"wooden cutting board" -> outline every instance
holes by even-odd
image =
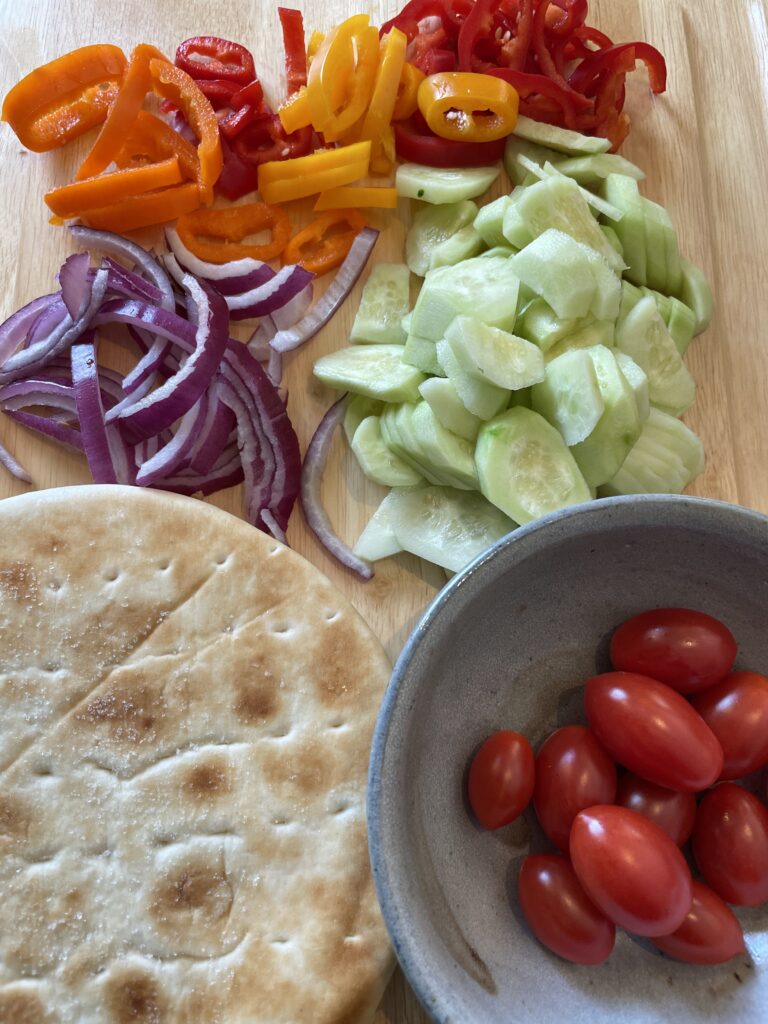
[[[693,343],[686,360],[698,384],[697,401],[685,420],[703,437],[708,466],[691,491],[768,512],[768,432],[764,424],[768,401],[768,297],[768,3],[764,0],[592,0],[590,22],[618,41],[646,39],[664,51],[670,71],[667,95],[652,99],[641,71],[629,85],[627,108],[633,117],[633,131],[622,152],[647,170],[646,194],[667,206],[678,229],[682,251],[708,273],[716,296],[716,316],[709,331]],[[35,66],[86,43],[113,42],[128,50],[139,41],[153,42],[171,57],[178,42],[194,34],[219,34],[248,44],[270,97],[280,98],[282,86],[282,54],[275,0],[191,0],[176,4],[141,0],[0,0],[0,96]],[[6,125],[0,129],[0,320],[35,296],[51,290],[58,265],[73,249],[66,231],[49,226],[42,192],[70,179],[85,147],[77,144],[53,155],[25,153]],[[406,555],[379,564],[374,580],[365,585],[336,567],[309,533],[297,509],[288,534],[291,544],[335,581],[375,629],[393,658],[443,579],[442,572]],[[313,359],[346,343],[361,285],[326,329],[305,349],[289,357],[286,374],[292,418],[304,447],[334,395],[311,378]],[[353,543],[385,491],[364,479],[340,438],[329,462],[323,491],[328,510],[341,535]],[[40,488],[90,481],[84,462],[0,417],[0,440],[16,454]],[[297,0],[309,28],[325,29],[350,14],[367,10],[378,25],[403,5],[395,0]],[[376,1024],[414,1024],[427,1020],[399,972],[389,989]],[[399,262],[410,208],[402,202],[396,216],[386,211],[370,218],[381,231],[374,258]],[[239,515],[242,506],[238,490],[214,497],[215,504]],[[29,490],[0,470],[0,498]]]

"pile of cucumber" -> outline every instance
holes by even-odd
[[[712,295],[702,272],[680,256],[676,231],[665,209],[638,192],[643,172],[622,157],[606,153],[607,142],[522,119],[506,148],[505,163],[514,191],[480,208],[472,201],[492,184],[500,169],[443,170],[407,164],[398,169],[398,190],[422,201],[406,240],[406,264],[375,264],[364,290],[348,347],[316,360],[314,374],[329,386],[351,393],[343,426],[364,474],[391,489],[359,539],[354,553],[373,561],[406,550],[454,572],[511,529],[555,510],[604,495],[681,492],[705,465],[701,441],[678,419],[693,403],[695,387],[682,358],[691,339],[706,328],[712,315]],[[424,279],[413,310],[409,300],[411,272]]]

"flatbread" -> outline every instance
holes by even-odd
[[[390,670],[382,647],[349,604],[322,575],[298,555],[228,514],[192,499],[127,487],[89,486],[34,493],[0,502],[0,1024],[348,1024],[371,1021],[393,963],[370,877],[365,828],[365,787],[370,740],[376,713]]]

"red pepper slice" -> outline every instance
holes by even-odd
[[[249,127],[235,138],[232,144],[235,153],[245,164],[255,167],[270,161],[289,159],[305,155],[310,152],[312,144],[312,131],[310,127],[304,128],[287,135],[284,131],[278,116],[270,113],[262,115]]]
[[[576,108],[586,110],[592,106],[591,100],[585,97],[580,90],[573,87],[558,70],[548,44],[546,33],[546,19],[552,0],[539,0],[534,16],[532,35],[532,44],[539,66],[540,71],[559,85],[571,95],[572,102]]]
[[[611,73],[616,67],[619,60],[632,50],[635,60],[642,60],[647,66],[651,89],[656,94],[664,92],[666,88],[667,69],[663,55],[653,46],[644,42],[635,42],[611,46],[592,53],[580,63],[570,76],[569,83],[572,88],[588,94],[594,91],[598,80],[603,73]]]
[[[256,77],[253,55],[244,46],[219,37],[211,36],[197,36],[188,39],[181,43],[176,52],[176,64],[199,83],[201,79],[215,80],[223,79],[246,84]]]
[[[235,109],[230,110],[219,119],[219,129],[222,137],[230,141],[255,122],[263,113],[262,109],[248,104]]]
[[[307,65],[303,18],[301,11],[294,9],[279,7],[278,12],[282,30],[285,55],[285,61],[287,90],[289,98],[307,83]]]
[[[233,96],[238,92],[238,84],[234,82],[223,79],[198,79],[196,84],[200,90],[208,99],[215,111],[226,107],[230,107]]]
[[[542,121],[550,118],[540,116],[546,113],[547,107],[551,113],[561,112],[562,118],[550,123],[560,123],[569,128],[576,129],[576,117],[570,93],[545,75],[528,73],[508,68],[491,68],[487,73],[491,76],[501,78],[506,81],[518,92],[520,99],[520,113]],[[544,108],[537,97],[544,97],[555,102],[555,108],[550,103]]]
[[[221,173],[215,185],[216,191],[229,200],[235,200],[256,191],[258,187],[258,168],[242,160],[231,148],[223,136],[221,142],[223,165]]]
[[[396,152],[402,159],[435,167],[463,167],[489,165],[500,159],[504,152],[505,139],[482,143],[473,143],[442,139],[430,132],[423,118],[417,114],[408,120],[394,123]]]
[[[263,89],[259,80],[255,78],[252,82],[237,91],[232,97],[231,104],[233,109],[237,109],[249,105],[259,108],[264,104],[264,100]]]
[[[532,37],[534,0],[477,0],[461,29],[458,42],[459,68],[467,71],[484,72],[495,66],[523,69],[526,64]]]
[[[410,43],[419,33],[419,22],[430,17],[439,17],[447,39],[456,39],[461,22],[471,8],[471,4],[456,0],[452,4],[451,0],[410,0],[396,16],[383,24],[379,30],[381,38],[395,27],[404,32]],[[416,63],[409,55],[409,62]]]
[[[588,0],[553,0],[546,13],[546,28],[549,33],[562,37],[569,36],[578,27],[584,24],[588,11]]]
[[[427,76],[445,72],[450,72],[456,70],[456,55],[450,50],[442,48],[436,48],[428,51],[420,62],[419,66]]]

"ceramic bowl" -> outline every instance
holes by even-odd
[[[768,517],[715,501],[673,496],[647,496],[597,501],[550,516],[512,533],[455,577],[435,599],[407,643],[397,663],[382,706],[373,743],[369,787],[369,837],[374,876],[383,911],[400,964],[428,1013],[441,1024],[649,1024],[656,1022],[754,1024],[768,1020],[768,907],[740,911],[749,954],[718,967],[695,967],[663,957],[649,943],[619,932],[611,959],[597,967],[580,967],[560,959],[535,942],[517,906],[515,880],[526,853],[549,848],[531,813],[497,832],[484,832],[470,819],[463,796],[467,764],[483,738],[500,728],[518,729],[538,745],[554,727],[583,719],[580,684],[594,672],[608,670],[607,641],[617,623],[650,607],[685,606],[705,611],[727,622],[740,644],[737,665],[768,673]],[[754,783],[765,786],[765,772]]]

